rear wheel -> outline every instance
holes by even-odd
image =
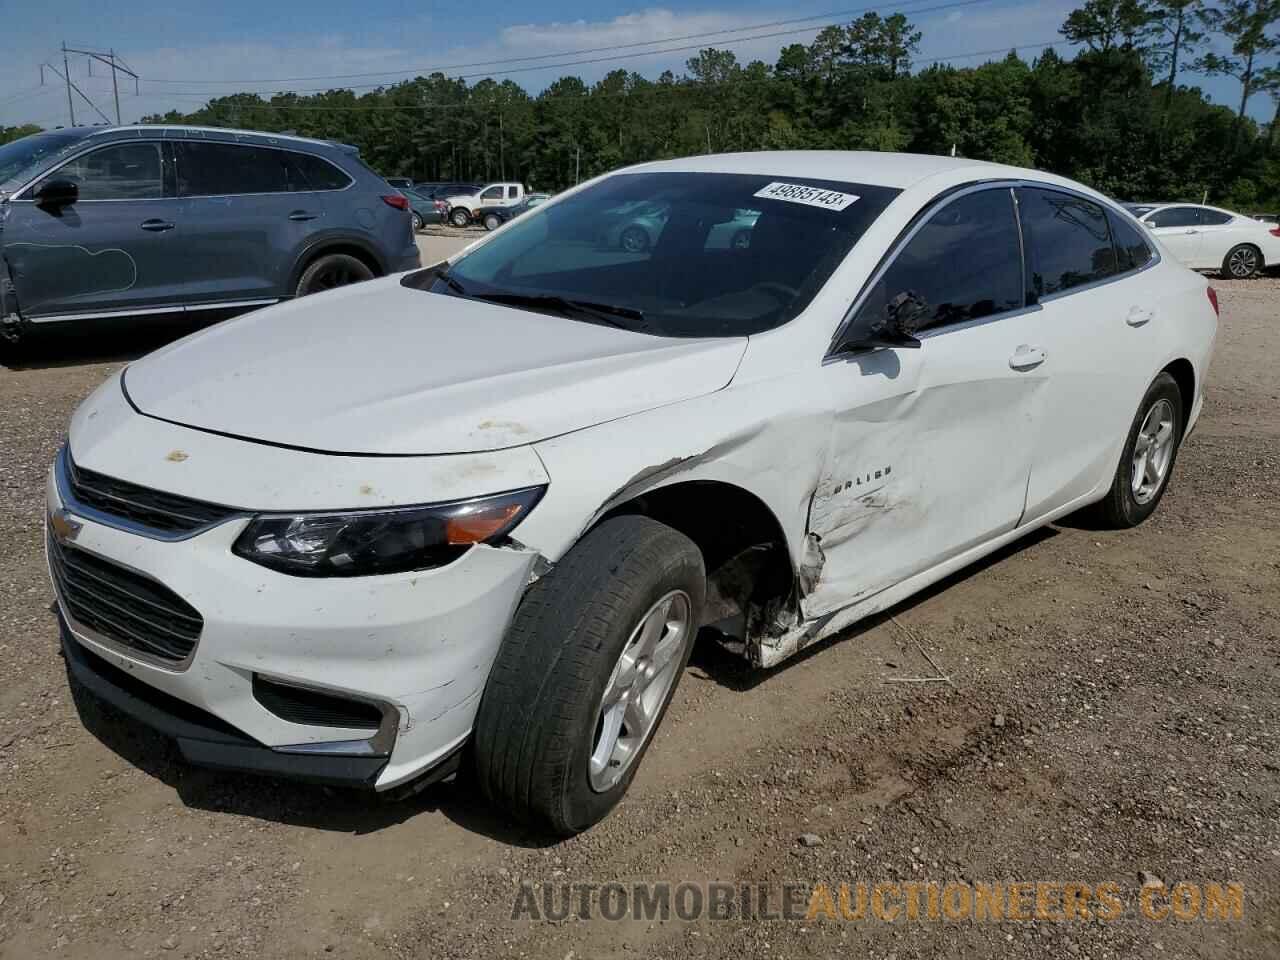
[[[470,211],[462,207],[456,207],[451,210],[450,215],[450,221],[456,227],[464,227],[469,224],[471,216]]]
[[[1239,244],[1228,251],[1224,259],[1221,272],[1224,276],[1234,279],[1248,279],[1259,273],[1263,266],[1263,258],[1259,249],[1251,244]]]
[[[489,214],[484,217],[483,224],[487,231],[491,231],[495,230],[502,225],[502,221],[496,214]]]
[[[1162,372],[1151,384],[1133,420],[1110,491],[1099,506],[1102,521],[1110,528],[1126,528],[1138,525],[1155,511],[1168,485],[1182,437],[1184,399],[1176,382],[1167,372]]]
[[[425,222],[421,215],[415,211],[412,214],[412,219],[413,229],[416,231],[422,231],[425,226]]]
[[[645,251],[649,246],[649,238],[647,233],[643,228],[632,226],[623,230],[620,236],[620,244],[623,250],[632,253],[639,253]]]
[[[622,516],[602,522],[525,594],[490,674],[475,724],[474,753],[477,777],[489,800],[520,819],[566,835],[584,830],[605,817],[625,793],[668,706],[692,648],[705,592],[703,561],[698,547],[680,532],[643,516]]]
[[[320,257],[307,267],[300,278],[296,293],[299,297],[368,280],[374,277],[373,271],[364,263],[355,257],[347,254],[329,254]]]

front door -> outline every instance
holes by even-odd
[[[12,201],[4,233],[4,255],[9,264],[23,316],[37,320],[115,312],[142,312],[174,306],[178,293],[168,268],[175,255],[174,202],[164,196],[164,155],[161,143],[132,141],[104,146],[66,162]],[[79,201],[65,207],[45,208],[32,199],[43,183],[52,180],[70,180],[78,185]]]
[[[895,256],[864,297],[853,320],[851,330],[868,329],[891,311],[909,310],[919,321],[920,348],[878,349],[829,358],[820,371],[835,413],[826,468],[812,502],[809,527],[811,552],[821,551],[823,571],[802,603],[806,618],[817,617],[865,598],[1013,529],[1023,512],[1035,423],[1049,367],[1041,342],[1043,318],[1039,309],[1026,310],[1021,247],[1011,189],[985,188],[957,196],[930,216]]]

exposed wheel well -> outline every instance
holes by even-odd
[[[702,623],[716,625],[725,633],[745,641],[759,619],[776,620],[783,609],[795,603],[794,571],[783,530],[775,515],[757,496],[732,484],[716,481],[686,481],[645,493],[610,510],[602,519],[623,514],[642,514],[674,528],[690,538],[701,549],[709,583]]]
[[[296,268],[291,281],[290,293],[295,291],[302,275],[308,267],[321,257],[333,254],[346,254],[359,260],[369,268],[376,278],[385,275],[382,266],[370,252],[357,244],[339,242],[325,243],[306,253]]]
[[[1167,372],[1172,376],[1178,387],[1183,400],[1182,409],[1182,432],[1184,436],[1189,421],[1196,394],[1195,372],[1191,362],[1184,358],[1179,358],[1166,366],[1162,372]]]

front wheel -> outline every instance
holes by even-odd
[[[478,779],[488,799],[519,819],[564,835],[579,833],[604,818],[625,793],[670,702],[691,651],[705,594],[705,575],[699,547],[678,531],[643,516],[621,516],[602,522],[524,595],[491,672],[475,722],[474,757]]]
[[[468,225],[470,221],[470,213],[466,208],[459,207],[453,209],[450,213],[450,220],[453,225],[460,228]]]
[[[1166,372],[1161,372],[1150,385],[1133,420],[1111,488],[1099,506],[1102,521],[1110,528],[1127,528],[1137,526],[1154,512],[1167,488],[1182,437],[1183,397],[1175,380]]]

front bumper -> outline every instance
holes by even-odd
[[[538,554],[525,548],[476,546],[455,562],[436,569],[381,576],[322,579],[289,577],[235,556],[230,548],[250,518],[237,516],[181,539],[158,539],[78,503],[58,469],[51,470],[46,494],[50,516],[64,510],[78,523],[73,548],[163,585],[198,610],[204,621],[194,649],[186,661],[165,663],[120,644],[76,619],[63,595],[57,600],[70,650],[69,663],[83,684],[124,711],[176,738],[185,757],[197,764],[389,789],[437,772],[467,741],[492,663]],[[377,705],[386,719],[377,731],[297,722],[280,716],[255,696],[255,678]],[[142,426],[165,431],[156,449],[178,447],[177,430],[191,458],[211,452],[198,444],[215,444],[222,453],[241,452],[235,475],[262,478],[264,465],[243,462],[260,451],[276,459],[289,452],[213,437],[150,421]],[[311,454],[298,454],[295,470],[311,482]],[[196,711],[198,730],[173,723],[189,709]],[[85,673],[84,658],[105,668]],[[287,469],[264,474],[289,479]]]

